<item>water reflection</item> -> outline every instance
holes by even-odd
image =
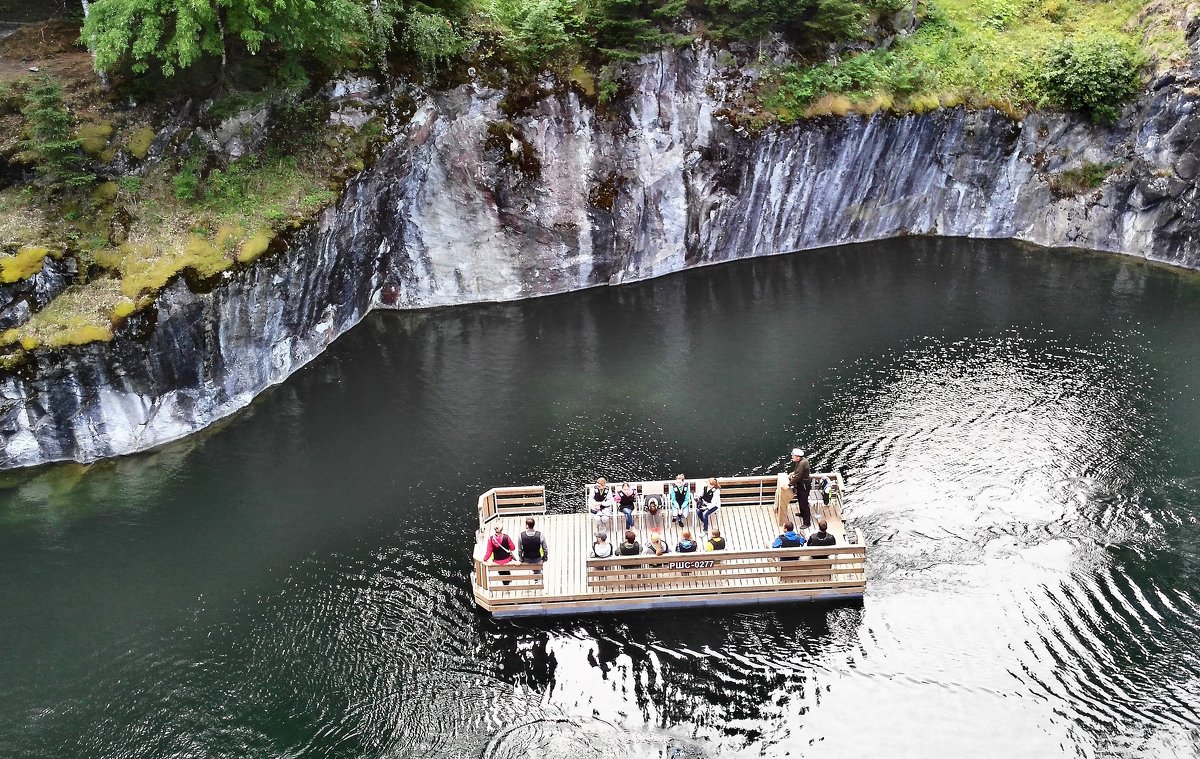
[[[1200,283],[1174,273],[1107,258],[959,241],[906,241],[711,269],[631,287],[526,303],[374,317],[222,430],[155,453],[90,467],[56,467],[5,480],[0,496],[0,756],[210,757],[825,756],[1196,756],[1200,703],[1200,454],[1197,450]],[[714,612],[702,609],[539,622],[496,622],[473,609],[465,572],[479,491],[498,484],[546,482],[554,508],[576,508],[580,484],[595,478],[779,471],[796,441],[848,476],[851,514],[871,546],[866,603]]]

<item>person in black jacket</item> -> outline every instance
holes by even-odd
[[[520,535],[518,542],[518,552],[521,563],[526,564],[542,564],[548,559],[548,545],[541,532],[534,529],[535,519],[530,517],[525,520],[526,528]],[[540,569],[534,572],[540,574]]]
[[[811,468],[803,450],[795,447],[790,454],[795,467],[789,476],[789,483],[792,487],[798,503],[798,510],[797,515],[801,518],[803,528],[809,528],[811,524],[811,513],[809,501],[809,494],[811,487]]]

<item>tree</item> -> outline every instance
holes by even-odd
[[[666,37],[651,19],[659,4],[656,0],[593,0],[589,21],[592,25],[596,47],[603,54],[616,59],[636,60],[641,52],[661,44]]]
[[[62,88],[50,78],[42,78],[28,92],[29,105],[23,110],[29,136],[22,144],[22,148],[36,159],[38,172],[46,179],[49,186],[84,187],[95,181],[95,175],[85,170],[85,159],[80,149],[82,140],[71,138],[71,119],[62,100]]]
[[[157,65],[168,77],[206,56],[219,56],[224,64],[231,44],[238,43],[253,55],[269,44],[286,53],[310,56],[336,67],[361,60],[387,44],[394,19],[389,16],[392,4],[374,0],[168,0],[93,0],[84,24],[83,39],[94,53],[96,70],[109,71],[129,60],[135,72],[142,73]]]

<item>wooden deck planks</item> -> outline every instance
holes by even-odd
[[[588,588],[586,559],[590,557],[593,538],[594,518],[582,509],[579,513],[538,515],[536,528],[541,530],[549,545],[550,559],[544,566],[544,590],[496,590],[485,594],[495,599],[540,604],[551,602],[557,597],[590,596],[599,599],[604,597],[604,588]],[[719,525],[730,551],[768,548],[779,532],[772,506],[761,504],[748,505],[732,504],[721,507],[719,514]],[[678,590],[681,595],[704,591],[696,585],[704,575],[698,572],[692,575],[681,575],[677,581],[656,588],[664,596]],[[773,583],[787,582],[774,577],[769,578],[738,577],[725,584],[729,589],[761,587],[764,580]],[[524,528],[524,516],[498,516],[508,534],[517,542]],[[847,545],[844,525],[832,508],[826,516],[840,546]],[[681,536],[682,530],[668,521],[663,536],[673,550]],[[862,573],[840,572],[834,566],[834,585],[863,579]],[[616,547],[623,538],[623,516],[618,515],[613,518],[618,527],[610,533],[609,539]],[[698,521],[693,511],[687,526],[692,529],[694,539],[703,544],[707,537],[700,532]],[[649,536],[648,532],[638,531],[638,539],[645,547]],[[476,550],[476,557],[482,557],[482,543]],[[635,521],[635,531],[644,522]],[[642,595],[654,595],[649,591]]]

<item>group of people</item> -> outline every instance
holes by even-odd
[[[668,487],[664,496],[666,500],[666,509],[672,522],[680,527],[686,525],[694,508],[704,533],[710,532],[710,519],[720,508],[720,484],[716,478],[709,478],[699,493],[694,495],[692,486],[681,472]],[[641,494],[628,482],[624,482],[614,490],[610,488],[606,479],[600,476],[593,487],[587,506],[595,522],[594,531],[597,535],[608,530],[617,510],[624,514],[625,530],[631,530],[634,526],[634,513]],[[645,510],[651,529],[660,528],[662,501],[658,495],[650,495],[645,500]]]
[[[663,495],[667,513],[673,524],[681,528],[680,539],[672,549],[663,538],[663,506],[658,494],[645,497],[645,518],[651,531],[645,547],[640,543],[634,530],[634,513],[642,494],[627,481],[613,490],[602,476],[592,489],[588,505],[595,526],[591,557],[602,558],[648,555],[661,556],[671,553],[693,553],[703,548],[686,526],[693,508],[707,537],[702,546],[708,552],[726,550],[726,542],[719,529],[710,529],[710,521],[720,508],[720,482],[710,477],[698,495],[693,492],[692,486],[680,472]],[[549,558],[548,545],[532,516],[525,519],[525,528],[514,541],[498,523],[488,541],[483,561],[502,565],[518,560],[521,564],[541,564]],[[802,521],[802,530],[811,530],[813,522],[809,497],[812,490],[811,467],[801,448],[791,450],[793,468],[788,477],[798,503],[797,517]],[[816,523],[817,531],[806,534],[797,530],[790,518],[783,526],[784,531],[774,539],[771,548],[821,547],[837,545],[836,537],[828,531],[827,521],[820,517]],[[617,510],[623,515],[625,523],[623,542],[613,545],[608,539],[608,529]],[[828,505],[830,482],[824,479],[818,486],[824,502]]]
[[[659,531],[651,532],[649,540],[644,548],[637,538],[636,532],[628,528],[624,534],[624,542],[614,546],[608,541],[608,535],[603,531],[595,535],[591,554],[591,558],[603,558],[648,555],[662,556],[673,552]],[[690,553],[700,551],[701,545],[694,539],[690,530],[685,529],[681,532],[680,539],[674,547],[674,553]],[[709,532],[709,536],[703,545],[704,551],[718,551],[726,549],[726,542],[719,529],[714,529]]]

